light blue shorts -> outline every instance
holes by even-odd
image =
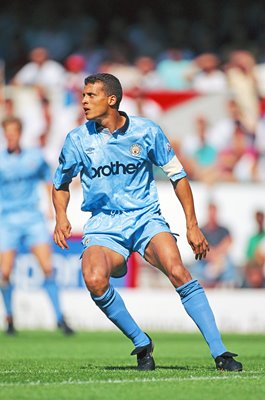
[[[126,212],[117,211],[107,212],[100,212],[92,215],[92,216],[87,222],[84,227],[84,233],[82,243],[84,247],[84,250],[95,245],[107,247],[122,255],[125,259],[125,263],[122,269],[113,275],[113,277],[120,277],[126,274],[127,270],[126,261],[132,252],[137,252],[142,256],[144,256],[145,248],[153,237],[157,234],[163,232],[167,232],[171,233],[169,226],[160,212],[146,211],[146,209]]]
[[[30,210],[25,211],[9,213],[2,215],[1,214],[0,234],[0,251],[18,250],[23,243],[27,248],[31,248],[36,245],[46,243],[50,243],[50,234],[44,217],[40,211],[36,210],[30,211]]]

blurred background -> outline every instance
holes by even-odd
[[[161,0],[128,2],[101,0],[65,0],[63,6],[49,0],[41,1],[1,0],[0,12],[0,117],[17,116],[23,121],[23,147],[41,146],[53,172],[56,167],[60,150],[66,135],[71,129],[85,121],[80,103],[85,76],[97,72],[113,72],[120,80],[124,89],[124,97],[120,108],[130,114],[143,116],[155,120],[164,130],[188,174],[194,194],[196,208],[200,224],[210,242],[212,250],[207,260],[194,264],[191,251],[186,242],[184,216],[170,185],[160,170],[155,169],[162,210],[173,231],[181,234],[178,242],[184,261],[192,272],[206,287],[223,330],[265,330],[264,313],[259,308],[264,300],[265,276],[265,232],[264,228],[265,190],[265,6],[263,1],[255,0],[204,1],[178,0],[165,2]],[[105,323],[93,308],[85,291],[80,269],[80,260],[82,227],[88,216],[78,210],[82,195],[78,180],[73,185],[69,214],[73,229],[69,252],[65,253],[53,247],[57,282],[63,290],[63,299],[67,316],[75,327],[88,329],[102,327]],[[33,257],[21,246],[12,279],[17,290],[16,300],[18,327],[52,327],[53,321],[49,308],[39,290],[43,277]],[[150,308],[163,306],[172,290],[162,275],[133,253],[128,276],[112,282],[124,292],[135,313],[140,312],[142,298],[150,298]],[[182,318],[173,326],[170,310],[166,313],[164,308],[162,321],[148,321],[153,328],[192,329]],[[49,200],[40,189],[42,209],[48,214]],[[34,290],[37,300],[33,306],[27,295]],[[4,150],[5,142],[0,127],[0,148]],[[52,234],[54,223],[52,217],[49,221]],[[39,313],[39,307],[48,312]],[[143,315],[143,323],[148,323]]]

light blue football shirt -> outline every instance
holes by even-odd
[[[9,153],[6,149],[0,153],[0,212],[4,213],[31,210],[33,210],[39,207],[39,185],[41,181],[51,182],[51,173],[49,165],[46,162],[40,149],[36,148],[22,150],[20,153]]]
[[[84,211],[107,210],[116,210],[127,211],[141,209],[152,205],[159,209],[158,195],[153,175],[153,164],[162,168],[173,182],[187,175],[175,155],[166,136],[157,124],[145,118],[130,116],[123,113],[126,117],[125,125],[111,134],[108,129],[100,127],[93,121],[89,121],[68,133],[59,158],[59,164],[53,180],[55,188],[59,189],[62,184],[69,183],[79,172],[83,190],[83,202],[81,208]]]

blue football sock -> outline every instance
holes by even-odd
[[[96,304],[115,325],[134,343],[135,347],[147,346],[150,342],[150,340],[144,332],[140,328],[133,319],[129,313],[119,293],[115,290],[113,286],[110,286],[106,292],[102,296],[98,297],[91,294],[92,298]]]
[[[13,289],[13,285],[9,282],[7,284],[3,284],[3,287],[1,284],[1,289],[0,287],[2,293],[5,310],[8,317],[12,317],[13,313],[12,300]]]
[[[227,350],[222,341],[220,333],[217,327],[213,313],[209,304],[206,296],[204,290],[197,280],[194,279],[179,287],[175,289],[179,294],[181,298],[182,303],[186,311],[196,324],[201,332],[209,347],[213,358],[215,358],[223,353],[227,351]]]
[[[44,283],[43,282],[43,287],[47,293],[50,299],[56,315],[57,321],[57,322],[61,322],[63,319],[63,315],[61,310],[58,292],[58,288],[53,276],[49,276],[51,277],[46,277]]]

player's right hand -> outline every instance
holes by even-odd
[[[70,223],[66,216],[65,218],[57,219],[54,231],[53,237],[54,241],[60,248],[65,249],[69,249],[69,247],[67,243],[67,238],[68,240],[71,236],[71,230],[72,228]]]

